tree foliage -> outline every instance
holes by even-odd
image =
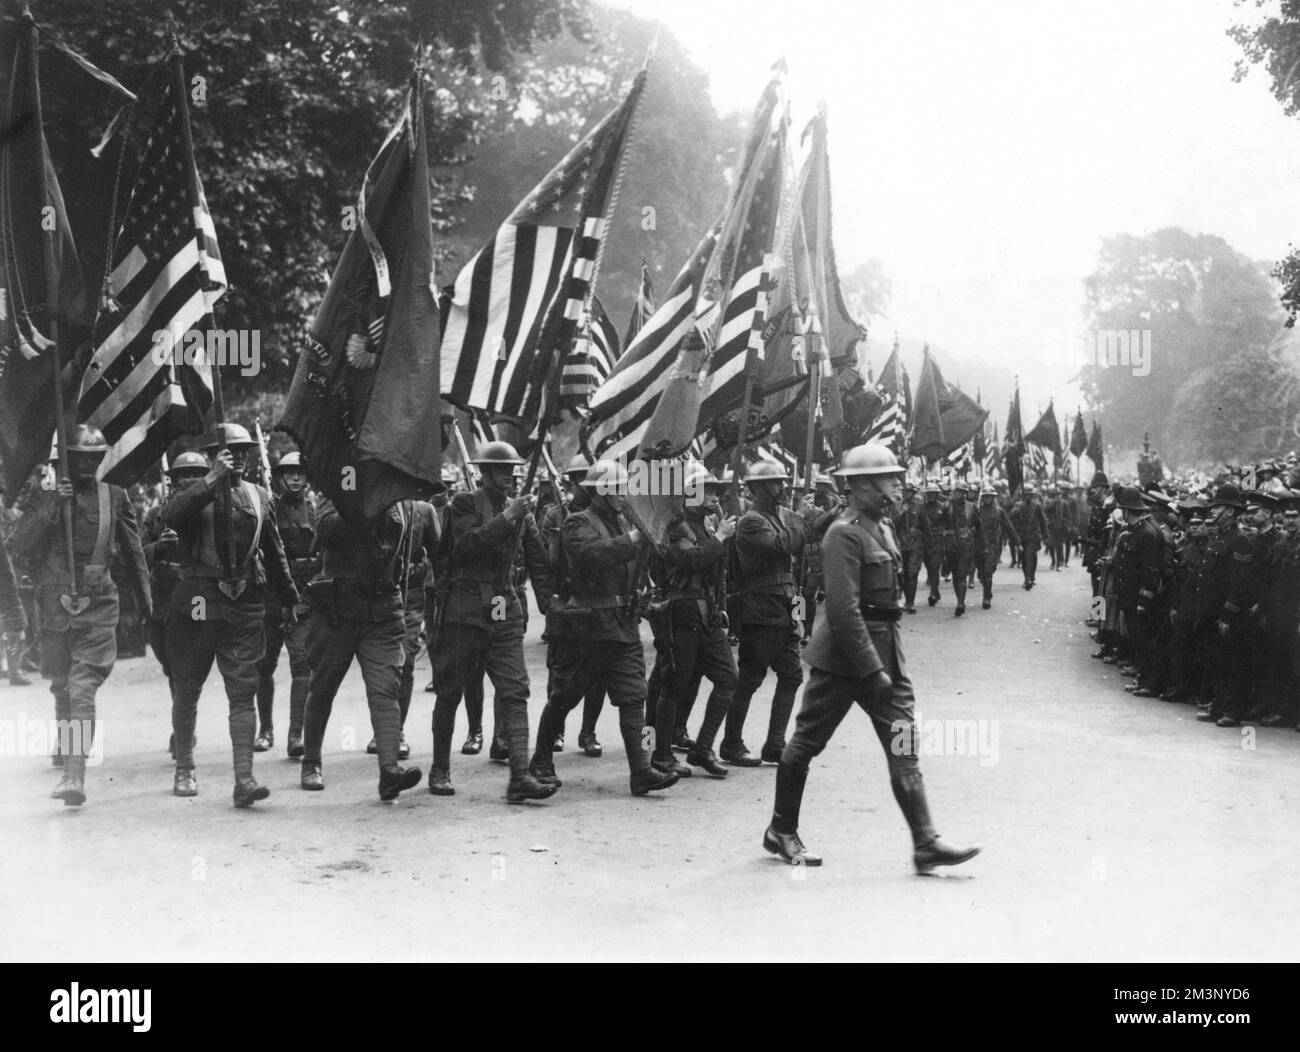
[[[1136,447],[1147,430],[1158,444],[1180,435],[1174,456],[1191,455],[1189,421],[1169,429],[1169,393],[1199,376],[1199,384],[1246,380],[1228,363],[1243,354],[1263,353],[1281,322],[1274,291],[1263,268],[1235,251],[1220,237],[1167,228],[1146,236],[1122,235],[1104,240],[1097,269],[1085,282],[1089,326],[1094,334],[1109,330],[1150,331],[1151,359],[1140,368],[1101,361],[1083,366],[1079,379],[1089,404],[1104,415],[1108,440],[1120,446]],[[1270,383],[1267,374],[1254,377],[1244,390],[1243,410],[1260,401]]]

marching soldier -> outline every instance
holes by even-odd
[[[562,577],[571,589],[567,602],[558,602],[547,612],[548,660],[551,676],[547,703],[541,716],[531,770],[540,781],[559,788],[553,764],[555,729],[591,688],[603,689],[619,712],[619,724],[629,764],[631,793],[636,796],[667,788],[677,783],[679,774],[655,769],[643,744],[646,669],[639,628],[638,597],[647,546],[639,528],[628,526],[625,518],[627,473],[614,461],[597,461],[581,484],[590,491],[590,507],[567,516],[561,528]]]
[[[726,542],[736,530],[736,519],[722,516],[718,497],[722,486],[701,463],[689,465],[683,484],[688,500],[680,516],[669,526],[665,545],[656,558],[661,563],[657,575],[663,586],[662,602],[666,605],[660,697],[657,705],[652,765],[659,770],[689,777],[692,768],[677,762],[672,751],[683,701],[702,675],[713,684],[700,733],[687,753],[687,764],[700,767],[716,778],[728,775],[713,751],[713,743],[733,700],[737,678],[736,662],[726,638],[723,580],[727,555]],[[691,493],[698,493],[699,500],[691,501]]]
[[[1019,536],[1021,545],[1021,564],[1024,580],[1023,586],[1026,591],[1031,590],[1035,583],[1038,553],[1049,530],[1042,506],[1038,502],[1036,485],[1031,481],[1026,481],[1022,488],[1022,501],[1010,516]]]
[[[149,570],[152,601],[152,616],[149,621],[151,646],[168,682],[170,695],[172,688],[172,670],[166,647],[166,628],[172,591],[180,577],[178,534],[164,523],[161,504],[149,510],[143,525],[142,534],[143,549]],[[171,492],[175,493],[204,477],[209,469],[207,459],[198,452],[183,452],[175,458],[167,472]],[[175,759],[174,735],[169,744],[169,755]]]
[[[547,510],[538,526],[547,552],[557,589],[561,586],[557,576],[560,563],[561,526],[567,514],[585,509],[590,504],[587,492],[581,485],[592,463],[583,453],[576,453],[564,470],[565,484],[568,506],[559,500]],[[578,743],[585,756],[598,759],[604,751],[596,735],[596,725],[604,703],[604,692],[594,689],[584,698],[582,722]],[[562,751],[564,728],[562,723],[557,732],[555,751]],[[679,719],[684,723],[684,714],[679,714]]]
[[[551,571],[532,510],[536,497],[516,494],[515,467],[524,463],[509,442],[486,443],[472,462],[479,467],[483,484],[473,492],[457,494],[451,502],[444,544],[450,545],[449,578],[440,617],[439,646],[433,661],[437,697],[433,717],[433,763],[428,790],[435,795],[455,795],[450,779],[450,752],[455,716],[470,675],[485,672],[493,686],[496,730],[505,739],[511,771],[506,800],[515,803],[549,798],[559,784],[545,784],[529,771],[527,703],[530,687],[523,654],[525,616],[514,580],[516,536],[522,536],[521,552],[543,614],[553,595]]]
[[[961,864],[978,854],[979,848],[955,849],[943,843],[932,826],[919,765],[920,745],[915,727],[913,691],[902,650],[899,626],[901,554],[885,509],[899,498],[903,470],[888,447],[870,443],[848,450],[837,473],[848,481],[849,506],[832,524],[823,541],[827,589],[826,609],[804,657],[812,669],[794,734],[781,756],[777,774],[773,815],[763,838],[763,848],[792,864],[821,865],[821,857],[807,851],[798,834],[801,802],[811,760],[823,751],[837,727],[856,702],[868,713],[885,752],[894,796],[912,832],[916,872],[926,874],[938,866]]]
[[[258,784],[252,774],[258,663],[264,654],[266,589],[272,590],[290,621],[299,598],[291,577],[266,490],[242,479],[246,455],[256,444],[243,426],[224,424],[225,448],[215,439],[206,446],[211,464],[205,477],[170,496],[162,511],[163,524],[178,534],[180,580],[172,590],[166,632],[167,659],[172,670],[173,730],[175,754],[174,795],[185,797],[197,796],[193,748],[198,699],[215,659],[224,681],[229,704],[229,724],[235,781],[233,796],[235,807],[246,807],[269,796],[269,789]]]
[[[299,760],[303,754],[303,721],[310,671],[307,659],[308,605],[300,601],[295,611],[295,620],[287,624],[276,606],[268,605],[265,622],[266,652],[258,667],[257,705],[260,730],[253,746],[256,752],[268,751],[274,747],[273,725],[274,675],[282,647],[288,651],[291,680],[287,757]],[[316,551],[317,500],[307,492],[307,478],[301,455],[297,451],[286,453],[271,470],[276,522],[292,578],[301,597],[320,568],[320,558]]]
[[[962,616],[965,611],[965,598],[976,549],[977,514],[965,498],[968,483],[958,480],[953,487],[953,498],[949,506],[941,512],[938,522],[947,562],[952,574],[952,583],[957,602],[954,616]]]
[[[418,786],[423,774],[419,767],[404,768],[397,762],[401,728],[399,696],[405,629],[402,604],[402,556],[408,545],[413,527],[406,501],[397,502],[363,526],[347,520],[329,498],[319,501],[315,535],[322,558],[320,574],[308,584],[305,599],[310,607],[307,658],[311,671],[304,711],[304,736],[300,783],[305,791],[323,791],[322,746],[333,700],[355,657],[362,673],[379,765],[378,793],[381,801],[394,801],[402,791]]]
[[[799,650],[801,619],[793,563],[806,545],[821,536],[817,528],[828,524],[834,515],[816,508],[811,495],[806,495],[797,513],[783,506],[789,476],[775,463],[760,460],[751,467],[744,480],[754,499],[751,508],[739,519],[735,540],[737,574],[732,586],[741,594],[738,685],[719,753],[723,760],[737,766],[757,766],[762,762],[777,763],[784,747],[786,730],[802,678]],[[743,728],[752,697],[771,668],[778,676],[761,760],[752,756],[743,740]]]
[[[996,501],[997,494],[994,488],[986,484],[980,492],[980,504],[977,516],[976,558],[979,578],[983,590],[982,609],[990,609],[993,593],[993,577],[999,565],[1004,536],[1014,543],[1019,543],[1019,537],[1007,513]]]
[[[903,498],[901,509],[896,518],[896,528],[903,560],[902,566],[905,613],[916,614],[915,600],[920,571],[924,562],[926,547],[933,547],[933,542],[928,536],[930,529],[929,519],[922,511],[916,499],[917,489],[915,485],[908,483],[903,486]]]
[[[939,523],[943,512],[941,488],[932,480],[927,480],[921,490],[923,505],[920,512],[923,520],[922,533],[923,545],[922,556],[926,570],[929,606],[934,607],[940,599],[940,585],[942,565],[944,555],[942,533]]]
[[[70,478],[59,479],[54,492],[39,490],[18,524],[10,541],[13,552],[34,568],[42,651],[42,672],[50,677],[58,730],[58,753],[63,759],[63,775],[51,795],[70,806],[84,804],[86,758],[91,750],[95,732],[97,691],[113,669],[117,651],[118,590],[108,569],[115,554],[123,559],[140,610],[151,615],[148,575],[132,506],[124,489],[97,481],[96,470],[109,449],[101,433],[85,425],[76,425],[67,441]],[[68,567],[62,510],[68,505],[72,523],[74,567]]]

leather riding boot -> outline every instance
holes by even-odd
[[[783,762],[778,765],[776,779],[774,808],[771,823],[773,830],[782,834],[794,834],[797,830],[800,814],[802,797],[808,776],[808,770],[800,771]]]
[[[912,833],[914,845],[914,864],[918,873],[927,874],[937,866],[961,864],[979,853],[980,848],[953,848],[943,843],[934,829],[928,809],[921,773],[915,770],[891,780],[891,787]]]
[[[779,680],[774,692],[769,719],[769,726],[763,752],[768,754],[762,758],[768,762],[776,762],[768,756],[773,752],[779,753],[786,743],[786,733],[793,710],[799,685],[788,685]]]
[[[708,699],[702,724],[695,741],[695,748],[704,753],[711,753],[718,733],[733,703],[734,695],[714,689]]]

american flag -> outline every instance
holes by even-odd
[[[492,422],[490,414],[482,410],[469,410],[471,421],[471,435],[476,449],[490,442],[496,441],[498,437],[495,426]]]
[[[963,478],[973,470],[976,462],[974,455],[973,440],[967,442],[948,453],[944,458],[944,466]]]
[[[1045,471],[1047,464],[1046,450],[1036,443],[1026,443],[1028,465],[1035,475],[1041,476]]]
[[[586,297],[607,224],[606,214],[631,122],[646,78],[642,69],[624,101],[600,121],[517,207],[492,239],[459,273],[443,311],[441,389],[443,397],[454,403],[536,422],[554,351],[549,335],[559,336],[559,309],[571,332]],[[543,333],[548,320],[556,332]]]
[[[707,234],[671,285],[665,299],[628,347],[607,379],[591,397],[587,445],[597,456],[634,458],[677,364],[686,356],[681,353],[684,338],[693,327],[694,311],[706,266],[716,244],[717,228]]]
[[[876,389],[882,401],[882,408],[863,436],[862,442],[875,442],[888,446],[901,456],[906,453],[911,403],[910,381],[901,360],[899,344],[896,336],[890,357],[886,362]]]
[[[696,312],[696,324],[710,353],[699,418],[703,425],[735,408],[742,401],[746,370],[763,357],[762,331],[765,324],[769,293],[776,288],[778,267],[785,265],[776,255],[785,245],[798,200],[788,177],[787,122],[780,71],[765,89],[755,114],[745,155],[719,236],[719,249],[711,257]]]
[[[756,451],[759,459],[778,465],[796,481],[800,478],[798,470],[798,460],[796,456],[778,444],[772,443],[757,447]]]
[[[571,409],[587,406],[592,394],[611,373],[620,355],[620,346],[617,332],[597,298],[593,295],[588,309],[579,320],[577,338],[565,360],[560,385],[561,407]]]
[[[863,442],[879,443],[896,450],[905,437],[906,427],[900,405],[897,400],[881,391],[885,404],[876,418],[868,428],[863,438]]]
[[[174,58],[174,76],[164,78],[155,125],[144,151],[114,250],[94,331],[94,353],[81,384],[77,418],[102,431],[111,449],[98,470],[101,480],[130,486],[160,459],[169,444],[182,434],[199,432],[213,397],[211,365],[204,355],[161,353],[189,346],[184,337],[212,328],[212,307],[227,288],[213,224],[188,144],[185,77],[178,56]]]
[[[637,334],[655,312],[655,302],[651,274],[648,263],[643,260],[641,266],[640,283],[628,326],[621,345],[629,348]]]

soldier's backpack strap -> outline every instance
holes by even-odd
[[[106,567],[109,554],[109,547],[112,536],[113,521],[112,516],[112,497],[110,485],[98,481],[97,486],[98,510],[98,519],[96,539],[90,562],[91,566]]]
[[[260,540],[263,531],[265,516],[259,488],[254,484],[242,479],[241,484],[256,519],[256,524],[249,550],[242,562],[242,567],[250,564],[259,550]]]

